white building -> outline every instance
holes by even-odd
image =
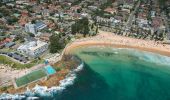
[[[36,26],[35,24],[34,24],[29,23],[25,24],[25,32],[29,32],[35,34],[37,33]]]
[[[7,3],[15,1],[16,0],[0,0],[1,3]]]
[[[37,33],[37,32],[47,27],[48,26],[44,23],[40,21],[41,22],[36,22],[35,24],[29,23],[25,24],[25,31],[28,32],[33,33],[35,36]]]
[[[31,57],[34,57],[35,58],[39,56],[45,52],[48,48],[48,43],[44,42],[37,40],[39,41],[34,41],[27,43],[24,44],[20,46],[17,50],[18,51],[27,55]]]

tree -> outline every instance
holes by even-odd
[[[88,33],[89,35],[89,30],[90,32],[89,26],[85,26],[83,32],[84,38]]]
[[[25,41],[24,37],[23,39],[22,37],[19,42],[22,43],[26,42]]]
[[[71,32],[72,34],[76,34],[77,33],[76,24],[73,24],[71,27]]]
[[[40,0],[36,0],[37,4],[40,4]]]
[[[47,3],[50,4],[52,3],[52,0],[47,0]]]
[[[14,41],[19,41],[19,39],[21,43],[25,42],[25,40],[23,36],[21,35],[16,35],[16,36],[13,41],[16,42]]]
[[[81,10],[83,9],[77,9],[77,13],[81,13]]]
[[[13,16],[9,17],[7,20],[8,24],[10,24],[10,25],[18,21],[19,19]]]
[[[31,23],[34,24],[36,23],[36,20],[32,20]]]
[[[91,27],[92,30],[94,28],[94,24],[92,24]]]
[[[65,44],[63,42],[63,40],[62,40],[60,35],[54,34],[50,37],[50,46],[49,44],[50,53],[56,53],[57,52],[64,47]]]
[[[30,37],[34,37],[36,36],[32,33],[28,32],[28,34]]]
[[[80,19],[77,21],[76,22],[76,23],[71,26],[71,28],[72,34],[79,33],[85,34],[83,35],[89,34],[89,29],[90,31],[89,26],[89,22],[88,18],[83,17],[85,18]]]
[[[98,32],[98,25],[96,29],[96,35]]]

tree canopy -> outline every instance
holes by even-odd
[[[50,53],[55,53],[59,51],[60,49],[64,48],[65,44],[65,40],[60,36],[62,35],[57,34],[53,34],[50,38],[50,46],[49,44]]]
[[[72,32],[72,34],[80,33],[84,35],[85,37],[88,33],[89,34],[90,29],[89,28],[89,22],[88,18],[84,17],[84,18],[77,20],[76,23],[71,26]]]

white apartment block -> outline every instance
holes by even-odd
[[[38,57],[44,53],[48,48],[48,43],[44,42],[37,40],[39,41],[34,41],[27,43],[24,44],[20,46],[17,50],[18,51],[21,53],[25,54],[31,57],[35,57],[34,58]]]
[[[25,24],[25,32],[29,32],[34,34],[38,33],[37,32],[35,24],[34,24],[29,23]]]

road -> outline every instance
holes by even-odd
[[[165,25],[167,32],[167,37],[170,41],[170,28],[168,23],[168,19],[164,12],[161,14],[161,16],[164,20]]]
[[[135,13],[136,13],[137,9],[140,5],[141,1],[139,0],[134,10],[134,12],[133,10],[129,16],[128,20],[125,24],[123,28],[124,32],[128,27],[129,29],[132,25],[132,21]]]

